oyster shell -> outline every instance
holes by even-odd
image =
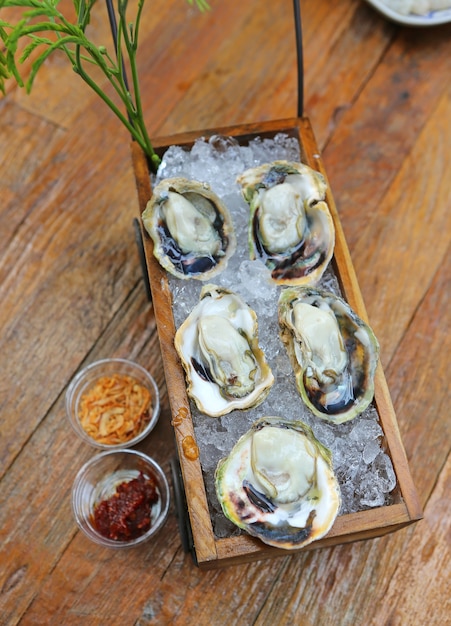
[[[172,274],[183,279],[193,278],[203,280],[212,277],[224,269],[236,246],[236,241],[232,221],[227,208],[207,184],[183,178],[172,178],[161,181],[155,188],[153,194],[142,215],[143,224],[154,242],[154,255],[165,269]]]
[[[330,451],[317,440],[308,426],[301,422],[272,416],[261,418],[253,423],[252,428],[238,440],[228,457],[219,461],[215,475],[215,484],[217,496],[226,517],[239,527],[270,545],[287,549],[300,548],[324,536],[331,528],[339,511],[341,499],[339,486],[333,470]]]
[[[209,283],[202,288],[199,302],[176,332],[174,344],[179,355],[186,374],[188,395],[194,400],[199,410],[210,416],[215,417],[228,413],[235,409],[251,408],[261,403],[266,397],[274,381],[272,372],[258,343],[257,315],[236,293]]]
[[[305,164],[286,161],[275,161],[246,171],[237,178],[243,196],[250,207],[250,215],[248,236],[250,256],[252,260],[260,258],[271,271],[272,280],[278,284],[295,285],[315,284],[322,276],[332,257],[335,243],[335,228],[325,198],[327,186],[323,176]]]
[[[279,316],[280,336],[287,350],[295,374],[297,387],[304,402],[316,416],[338,424],[352,419],[362,412],[372,401],[374,393],[374,375],[379,356],[379,344],[372,330],[351,308],[343,299],[325,291],[306,287],[291,287],[282,291],[279,298]]]

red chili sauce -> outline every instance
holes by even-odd
[[[102,501],[95,507],[92,517],[92,522],[97,531],[104,537],[119,541],[125,541],[134,539],[145,533],[151,526],[151,508],[158,500],[158,493],[156,485],[153,479],[145,476],[140,472],[138,477],[129,481],[125,481],[117,486],[116,491],[111,497]]]

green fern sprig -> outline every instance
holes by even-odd
[[[30,94],[36,75],[47,59],[58,50],[67,57],[75,72],[98,95],[120,120],[148,156],[152,169],[157,169],[160,160],[154,151],[145,125],[140,90],[137,62],[140,23],[145,0],[139,0],[134,23],[127,20],[128,0],[117,0],[117,38],[114,57],[108,53],[108,46],[96,44],[85,34],[96,0],[73,0],[76,19],[72,22],[58,8],[59,0],[0,0],[0,18],[2,8],[23,8],[20,18],[15,24],[0,19],[0,39],[4,47],[0,49],[0,90],[6,94],[6,82],[12,78]],[[93,66],[99,68],[114,90],[121,106],[111,99],[90,72]],[[201,12],[210,7],[205,0],[186,0],[192,5],[194,1]],[[21,71],[28,63],[32,64],[26,81],[22,76]],[[132,88],[130,90],[125,72],[126,65],[130,68]],[[26,47],[19,53],[22,42]]]

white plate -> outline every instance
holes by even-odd
[[[410,14],[406,15],[396,12],[381,0],[365,0],[386,17],[393,21],[397,22],[404,25],[417,26],[431,26],[451,22],[451,8],[437,11],[432,11],[425,15],[420,15]]]

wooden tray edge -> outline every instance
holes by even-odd
[[[160,314],[172,306],[171,297],[166,274],[153,256],[153,244],[141,224],[146,260],[162,354],[177,448],[182,472],[197,561],[201,568],[221,567],[232,562],[241,562],[288,553],[263,544],[247,535],[218,540],[214,537],[199,460],[188,460],[183,449],[187,437],[195,437],[185,386],[184,374],[172,343],[175,331],[174,320]],[[379,536],[403,527],[422,518],[423,514],[417,493],[413,483],[382,366],[378,365],[375,381],[375,402],[396,476],[402,502],[389,506],[340,517],[326,537],[301,550],[314,549]],[[180,145],[191,143],[198,137],[207,137],[217,134],[241,137],[297,131],[303,147],[305,162],[327,177],[309,120],[305,117],[223,128],[189,132],[174,136],[157,138],[154,142],[155,149],[163,151],[168,145]],[[366,311],[334,200],[329,186],[328,201],[336,230],[336,243],[334,261],[344,294],[352,307],[363,319],[367,320]],[[146,157],[137,144],[132,142],[132,159],[135,174],[141,214],[151,196],[151,186]]]
[[[185,491],[196,554],[199,563],[217,558],[212,526],[200,463],[196,458],[188,460],[184,451],[188,443],[195,442],[195,437],[188,398],[186,392],[184,375],[173,342],[175,331],[173,316],[166,316],[163,311],[172,310],[172,299],[165,270],[159,264],[153,255],[153,243],[140,222],[155,317],[156,319],[165,376],[177,448]],[[151,186],[147,160],[137,144],[132,143],[132,159],[136,175],[140,177],[137,187],[141,214],[151,196]],[[141,180],[142,175],[148,182]]]

